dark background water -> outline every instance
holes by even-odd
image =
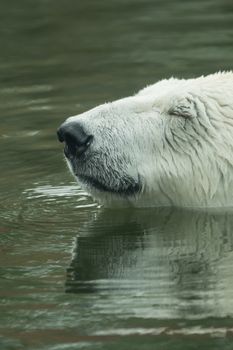
[[[67,116],[77,114],[98,104],[134,93],[146,85],[170,76],[190,77],[233,68],[233,4],[231,0],[186,1],[182,0],[127,0],[109,1],[1,0],[0,5],[0,111],[1,173],[0,190],[1,194],[0,213],[0,349],[47,349],[51,350],[72,349],[184,349],[233,349],[233,217],[231,213],[220,214],[196,213],[174,210],[111,210],[101,209],[74,183],[65,166],[61,146],[57,143],[55,133],[57,127]]]

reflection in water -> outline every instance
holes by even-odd
[[[108,210],[104,211],[94,220],[79,230],[74,249],[72,261],[67,273],[66,292],[94,292],[107,297],[112,313],[122,312],[122,308],[115,309],[117,304],[124,305],[123,313],[133,316],[163,318],[189,318],[233,315],[233,300],[232,296],[233,278],[231,273],[233,261],[232,247],[233,243],[233,214],[207,213],[176,210],[162,209],[160,210],[112,211]]]

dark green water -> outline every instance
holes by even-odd
[[[74,183],[65,166],[61,146],[56,139],[55,130],[67,116],[81,112],[101,103],[131,94],[148,84],[168,76],[190,77],[233,68],[233,1],[135,0],[70,1],[40,0],[1,0],[0,5],[0,126],[0,168],[1,172],[0,189],[1,196],[0,211],[0,349],[59,350],[85,349],[148,350],[233,349],[233,213],[218,214],[196,213],[174,210],[109,210],[101,209]]]

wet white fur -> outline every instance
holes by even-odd
[[[120,177],[127,174],[136,180],[140,176],[143,188],[141,194],[123,199],[116,195],[97,191],[92,188],[87,187],[88,191],[99,200],[109,204],[118,202],[122,204],[127,202],[135,206],[168,206],[191,207],[228,207],[233,205],[233,72],[215,74],[194,79],[182,80],[171,78],[147,87],[134,96],[126,98],[102,105],[80,115],[69,118],[67,122],[80,121],[87,131],[95,136],[91,151],[98,151],[99,159],[95,159],[85,170],[88,174],[99,177],[101,171],[105,182],[116,187]]]

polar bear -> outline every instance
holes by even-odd
[[[70,117],[58,128],[58,137],[60,141],[65,143],[64,152],[70,170],[81,185],[98,201],[108,206],[113,205],[132,205],[137,207],[156,206],[196,207],[200,208],[219,207],[228,207],[233,205],[233,72],[222,72],[193,79],[178,79],[174,78],[160,81],[141,90],[133,96],[106,103],[79,115]]]

